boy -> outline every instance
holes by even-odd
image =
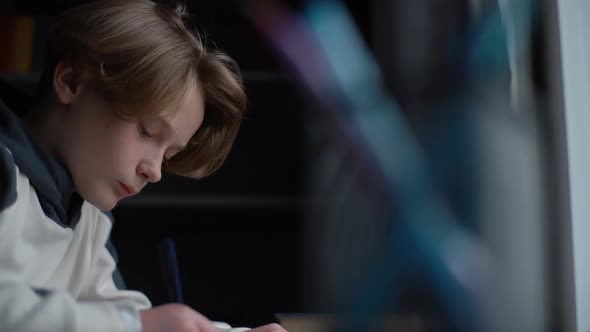
[[[176,174],[198,178],[206,176],[217,170],[225,159],[238,130],[245,109],[246,99],[236,65],[227,55],[205,49],[199,38],[184,26],[182,8],[173,9],[145,0],[91,2],[68,10],[57,17],[48,37],[46,69],[42,75],[33,108],[21,118],[0,101],[0,331],[218,331],[208,319],[183,304],[168,304],[153,308],[142,293],[117,288],[119,279],[108,243],[111,221],[105,211],[112,209],[121,198],[138,193],[149,182],[159,182],[162,169]],[[271,324],[252,330],[258,332],[284,331],[279,325]]]

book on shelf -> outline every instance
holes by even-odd
[[[3,16],[0,20],[0,73],[37,73],[42,70],[44,50],[44,45],[47,29],[46,18],[38,16],[30,16],[23,15],[19,16]]]

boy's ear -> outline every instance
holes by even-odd
[[[58,101],[62,104],[71,104],[79,94],[81,86],[83,82],[83,76],[80,70],[68,64],[63,61],[59,61],[55,68],[53,78],[53,85]]]

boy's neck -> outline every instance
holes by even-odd
[[[39,145],[51,155],[62,162],[59,145],[60,147],[61,137],[64,130],[68,130],[63,125],[63,121],[61,121],[65,106],[62,106],[43,104],[39,104],[31,109],[31,111],[26,114],[23,120]]]

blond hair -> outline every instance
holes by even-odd
[[[88,70],[96,89],[113,107],[113,111],[122,118],[135,118],[157,110],[179,98],[194,82],[203,91],[205,102],[205,113],[202,125],[193,136],[185,149],[167,162],[164,167],[165,171],[184,176],[201,177],[211,174],[223,164],[235,139],[246,108],[246,98],[238,66],[230,57],[220,51],[207,49],[198,34],[185,26],[186,11],[184,6],[169,7],[146,0],[98,0],[68,9],[55,18],[47,40],[46,68],[37,93],[42,97],[47,95],[56,65],[61,60]]]

